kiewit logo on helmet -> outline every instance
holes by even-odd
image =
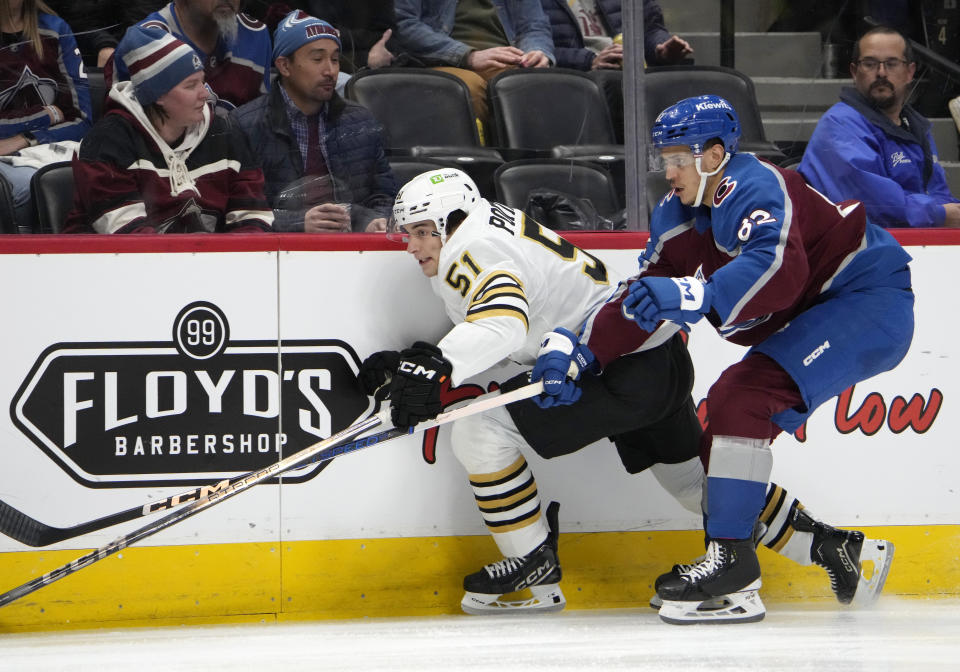
[[[723,102],[704,102],[696,104],[695,109],[698,111],[702,111],[712,109],[723,109],[727,110],[731,109],[729,105]]]

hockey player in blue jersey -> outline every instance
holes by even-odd
[[[659,614],[666,622],[761,620],[766,612],[757,592],[761,583],[753,532],[772,468],[771,442],[782,431],[793,433],[820,404],[857,382],[897,366],[907,352],[913,335],[913,300],[907,254],[887,231],[867,221],[860,202],[833,203],[808,186],[799,174],[736,151],[741,128],[732,105],[716,95],[682,100],[660,113],[651,131],[652,141],[661,154],[672,190],[661,200],[653,213],[650,240],[640,260],[640,272],[595,318],[595,328],[619,329],[624,350],[666,329],[693,324],[705,316],[725,340],[752,347],[743,359],[725,370],[707,393],[710,453],[707,473],[706,556],[690,565],[679,565],[657,579],[656,590],[663,603]],[[614,327],[615,316],[631,320]]]

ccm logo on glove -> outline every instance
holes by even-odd
[[[435,369],[427,369],[421,365],[417,365],[413,362],[402,360],[398,368],[402,372],[432,380],[437,373]],[[445,377],[441,377],[440,382],[443,382]]]

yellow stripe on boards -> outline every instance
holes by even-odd
[[[459,613],[463,576],[500,557],[489,535],[476,536],[315,541],[129,548],[0,609],[0,632],[77,628],[417,616]],[[641,532],[565,533],[559,538],[564,590],[570,609],[644,607],[652,594],[653,580],[677,562],[689,562],[703,551],[701,531],[653,531]],[[895,558],[884,593],[924,597],[960,597],[960,525],[863,528],[869,537],[889,539],[896,545]],[[770,604],[797,599],[834,601],[825,572],[816,566],[801,567],[761,547],[764,601]],[[8,590],[83,554],[83,550],[43,551],[0,553],[0,590]]]
[[[44,587],[0,609],[0,632],[68,627],[91,627],[222,622],[228,616],[277,612],[280,596],[281,564],[280,543],[248,543],[241,544],[141,547],[131,547]],[[0,591],[6,591],[63,565],[87,552],[82,550],[48,550],[0,554]]]

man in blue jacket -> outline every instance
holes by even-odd
[[[274,35],[273,59],[278,72],[278,84],[270,92],[234,110],[230,117],[244,132],[265,177],[265,194],[274,210],[274,228],[281,231],[330,232],[384,230],[398,188],[385,154],[382,128],[364,107],[340,97],[335,90],[338,75],[341,44],[338,31],[328,23],[295,9],[279,24]]]
[[[905,102],[916,68],[910,46],[898,31],[885,27],[877,27],[867,32],[855,45],[850,70],[856,88],[843,88],[839,102],[830,108],[819,121],[798,168],[809,183],[833,201],[856,199],[863,203],[870,220],[884,227],[960,227],[960,204],[949,191],[944,171],[939,164],[929,121]]]

